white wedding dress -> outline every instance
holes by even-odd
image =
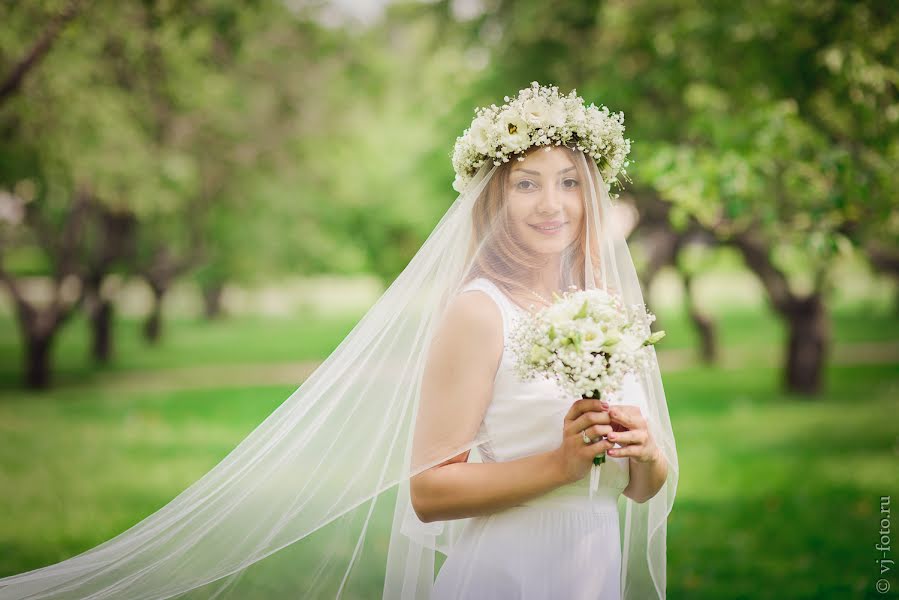
[[[469,519],[452,548],[435,581],[432,597],[437,600],[460,599],[514,599],[621,600],[621,546],[617,500],[629,480],[629,459],[608,457],[601,468],[598,487],[591,497],[588,476],[574,483],[558,488],[535,499],[499,512]],[[461,292],[482,291],[493,299],[502,313],[504,332],[504,352],[495,377],[494,394],[480,427],[492,432],[491,442],[477,447],[482,462],[502,462],[554,449],[560,446],[564,417],[574,400],[556,383],[547,379],[523,381],[513,372],[513,358],[508,348],[509,332],[514,320],[527,314],[488,279],[478,278],[468,283]],[[619,400],[627,404],[639,404],[642,392],[634,377],[628,376]],[[494,432],[510,430],[525,433],[506,438]],[[510,420],[523,420],[519,427],[508,427]],[[501,422],[505,425],[491,430],[491,424]]]

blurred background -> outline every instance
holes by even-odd
[[[63,560],[111,538],[159,508],[215,465],[289,395],[350,330],[409,261],[453,200],[451,146],[471,121],[474,107],[501,101],[535,79],[623,113],[633,152],[619,206],[629,217],[629,243],[659,329],[668,330],[658,352],[680,457],[680,483],[668,530],[669,598],[895,598],[899,579],[883,560],[899,558],[874,546],[892,538],[890,501],[899,490],[899,201],[899,7],[888,1],[762,0],[719,3],[688,0],[354,2],[186,0],[36,0],[0,3],[0,492],[0,577]]]

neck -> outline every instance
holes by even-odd
[[[531,289],[551,300],[553,292],[561,291],[561,282],[559,265],[557,260],[550,260],[547,265],[536,272],[534,277],[531,281]]]

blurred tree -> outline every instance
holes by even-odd
[[[826,304],[831,266],[836,255],[873,238],[897,238],[895,159],[899,150],[899,69],[896,64],[899,15],[881,3],[735,3],[710,9],[689,2],[609,4],[609,18],[618,31],[630,32],[614,50],[641,58],[640,76],[652,98],[665,99],[682,114],[677,131],[653,138],[633,172],[673,204],[672,219],[676,227],[694,218],[723,242],[734,246],[765,287],[772,309],[784,319],[788,332],[783,385],[789,390],[812,395],[821,390],[830,337]]]
[[[5,134],[0,144],[0,186],[13,204],[25,207],[22,221],[4,223],[2,278],[14,299],[25,344],[27,383],[40,388],[49,382],[49,350],[54,334],[75,308],[86,303],[94,332],[93,355],[100,361],[110,358],[112,299],[103,295],[103,280],[114,269],[141,274],[149,282],[156,303],[144,329],[151,340],[159,336],[162,298],[174,279],[203,264],[206,285],[221,286],[226,278],[251,279],[275,274],[290,257],[297,268],[296,252],[308,248],[296,243],[297,235],[283,236],[286,224],[298,222],[312,193],[292,194],[285,184],[305,179],[295,162],[303,134],[313,126],[324,131],[328,121],[303,112],[310,94],[307,66],[339,47],[339,34],[318,35],[319,27],[279,4],[256,2],[237,7],[222,1],[171,3],[147,0],[137,3],[94,2],[63,30],[55,34],[52,52],[45,51],[2,106],[0,124]],[[0,78],[22,62],[13,50],[27,45],[29,33],[56,19],[56,3],[2,8],[7,20],[0,38]],[[32,299],[22,278],[49,272],[61,289],[78,291],[69,301]],[[317,108],[328,107],[328,98],[319,99]],[[335,260],[323,254],[325,268]]]
[[[688,227],[679,230],[671,227],[670,216],[671,205],[661,199],[655,190],[644,187],[629,190],[620,200],[634,203],[639,216],[636,227],[630,234],[630,239],[638,239],[648,255],[643,265],[636,265],[643,290],[649,290],[653,280],[663,267],[672,267],[680,276],[684,285],[684,302],[688,317],[696,329],[699,338],[698,357],[707,364],[713,364],[718,358],[717,326],[713,318],[700,309],[694,291],[695,276],[702,270],[701,261],[690,257],[696,255],[695,249],[719,245],[717,241],[702,227],[691,218]],[[665,329],[660,319],[656,321],[656,329]]]
[[[472,55],[459,51],[459,39],[441,37],[452,34],[439,7],[414,3],[390,4],[384,19],[348,37],[342,46],[338,73],[328,80],[327,88],[319,91],[330,99],[332,112],[328,130],[305,138],[304,159],[317,200],[308,206],[308,238],[315,239],[320,250],[310,255],[320,257],[319,266],[338,267],[343,272],[363,270],[376,274],[388,285],[406,266],[456,196],[451,187],[453,177],[450,155],[455,134],[454,96],[466,90],[478,72],[471,65]]]
[[[24,205],[22,220],[7,225],[2,248],[2,276],[13,300],[23,341],[26,385],[45,388],[50,378],[50,353],[56,333],[89,294],[92,310],[102,305],[97,299],[104,273],[122,259],[130,245],[125,238],[134,221],[120,191],[128,188],[139,198],[148,188],[132,176],[139,165],[151,162],[143,135],[128,117],[128,96],[109,86],[90,86],[102,76],[102,65],[90,58],[98,36],[88,35],[83,26],[84,13],[56,36],[52,51],[46,51],[40,64],[33,63],[26,77],[20,78],[14,95],[7,96],[0,114],[0,126],[4,133],[0,142],[0,184],[12,198]],[[42,30],[47,22],[58,18],[52,5],[5,8],[0,71],[5,74],[20,68],[7,49],[27,46],[29,32]],[[31,273],[49,273],[51,281],[50,292],[39,298],[18,279],[21,262],[32,265]],[[95,339],[94,352],[101,357],[109,352],[108,330],[100,326],[101,336]],[[94,321],[105,312],[101,308],[92,314]]]

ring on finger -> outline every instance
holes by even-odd
[[[588,436],[586,430],[582,430],[582,439],[584,443],[584,444],[588,444],[592,443],[593,440]]]

